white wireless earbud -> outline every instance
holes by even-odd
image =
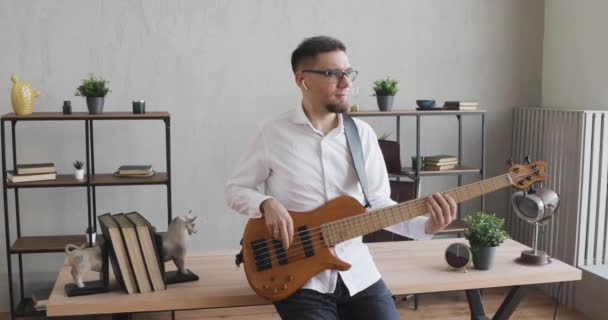
[[[302,81],[302,84],[305,90],[309,90],[309,89],[304,81]]]

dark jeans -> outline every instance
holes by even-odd
[[[338,319],[345,320],[357,319],[366,320],[370,319],[387,320],[398,320],[399,316],[392,296],[382,279],[381,279],[371,286],[351,297],[347,288],[339,276],[334,294],[325,294],[309,289],[301,289],[288,298],[274,303],[275,307],[282,319],[287,320],[334,320]]]

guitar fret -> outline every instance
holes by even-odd
[[[393,214],[393,224],[395,224],[399,223],[399,221],[398,217],[400,216],[400,212],[399,207],[395,207],[394,211],[396,211]]]
[[[386,211],[382,213],[384,221],[384,227],[386,227],[390,225],[388,218],[389,212],[386,212]]]
[[[334,245],[338,243],[339,242],[338,235],[337,226],[337,222],[333,222],[332,225],[331,230],[332,228],[333,239]]]

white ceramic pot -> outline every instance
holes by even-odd
[[[76,179],[81,180],[85,179],[84,178],[84,171],[86,170],[82,169],[78,169],[80,170],[76,170],[75,175]]]

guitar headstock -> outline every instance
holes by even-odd
[[[545,168],[545,161],[538,161],[525,164],[512,164],[509,170],[509,174],[512,186],[522,190],[528,188],[532,184],[536,182],[543,181],[546,179]]]

